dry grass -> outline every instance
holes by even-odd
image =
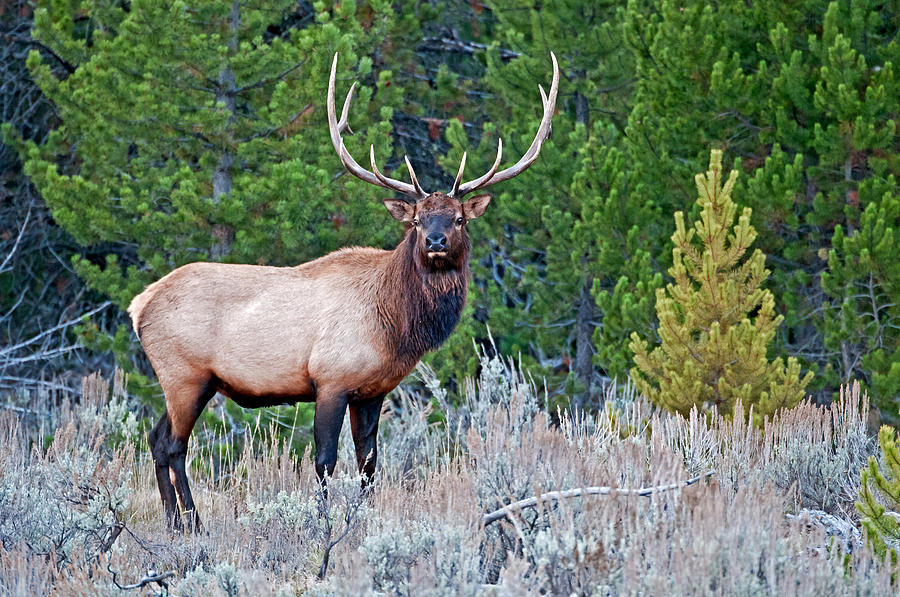
[[[166,586],[171,595],[520,595],[527,594],[746,595],[891,594],[891,572],[854,538],[844,537],[821,522],[836,519],[852,530],[859,472],[874,447],[865,427],[868,405],[856,389],[830,410],[804,405],[767,424],[765,431],[706,412],[686,418],[654,411],[627,387],[609,393],[606,410],[593,420],[575,422],[543,412],[535,385],[513,364],[483,357],[481,378],[467,384],[464,404],[450,408],[436,380],[426,369],[420,372],[431,397],[402,392],[381,424],[379,479],[370,494],[360,494],[349,437],[343,437],[338,475],[330,482],[328,502],[322,502],[309,453],[295,455],[272,429],[249,429],[243,449],[192,448],[192,480],[205,531],[194,536],[167,533],[150,460],[118,380],[113,390],[93,377],[77,406],[62,404],[52,414],[58,426],[49,445],[37,423],[4,416],[0,424],[0,594],[160,594],[166,591],[154,583],[131,590],[118,589],[153,572],[174,571]],[[551,490],[600,485],[630,489],[670,483],[709,470],[716,471],[712,481],[649,496],[596,496],[541,503],[485,528],[481,515],[506,503]],[[325,548],[333,543],[326,579],[317,578]],[[444,414],[443,423],[434,423],[433,399]]]

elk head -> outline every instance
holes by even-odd
[[[412,180],[408,183],[385,176],[377,168],[374,153],[374,146],[370,146],[370,170],[361,167],[346,149],[341,135],[345,132],[353,134],[348,123],[349,106],[356,86],[355,81],[346,95],[339,121],[337,118],[335,103],[335,80],[338,55],[334,54],[327,94],[327,110],[331,140],[345,168],[353,175],[368,183],[398,192],[408,198],[403,200],[385,199],[384,204],[394,218],[415,227],[417,255],[421,265],[437,270],[457,265],[467,256],[469,243],[465,228],[466,222],[482,215],[490,202],[490,195],[480,194],[463,203],[463,198],[468,194],[514,177],[530,167],[538,157],[543,143],[551,134],[551,122],[557,97],[559,73],[555,55],[551,52],[553,72],[549,95],[539,86],[543,109],[543,116],[537,132],[529,148],[516,164],[498,172],[502,154],[502,139],[498,139],[497,155],[490,169],[481,177],[461,183],[467,158],[464,152],[452,189],[447,194],[439,192],[427,193],[421,187],[408,157],[404,159]]]

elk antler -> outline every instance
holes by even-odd
[[[351,87],[346,97],[342,110],[340,122],[336,119],[335,100],[335,79],[338,56],[335,52],[329,80],[327,98],[327,109],[330,134],[333,145],[346,169],[355,176],[366,182],[404,194],[416,200],[424,198],[428,195],[420,186],[408,157],[404,158],[411,177],[412,184],[393,179],[382,174],[376,166],[374,154],[374,146],[370,146],[370,160],[372,171],[367,170],[360,166],[346,149],[341,134],[346,131],[353,135],[348,123],[349,106],[356,86],[356,81]]]
[[[498,139],[498,147],[497,156],[492,166],[486,174],[481,177],[466,183],[460,184],[467,157],[464,153],[450,196],[459,199],[469,193],[506,180],[515,177],[532,165],[539,155],[543,143],[551,134],[551,122],[557,97],[559,74],[557,60],[553,52],[550,52],[553,69],[551,86],[549,96],[545,92],[539,84],[543,107],[543,115],[539,128],[529,149],[516,164],[497,173],[502,153],[502,140]]]

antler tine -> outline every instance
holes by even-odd
[[[502,158],[502,138],[498,138],[498,148],[495,160],[488,172],[479,178],[469,182],[464,185],[460,186],[459,182],[462,172],[462,168],[465,163],[465,154],[452,191],[450,195],[455,198],[460,199],[466,194],[484,186],[486,186],[485,181],[487,181],[496,173]]]
[[[454,197],[457,195],[464,170],[466,163],[467,156],[467,152],[464,152],[463,156],[462,156],[457,176],[456,177],[451,191],[449,196]]]
[[[423,198],[429,195],[423,190],[418,181],[415,172],[407,155],[405,155],[404,159],[410,175],[413,186],[419,196]]]
[[[419,184],[414,171],[407,157],[405,157],[407,166],[409,170],[413,183],[412,185],[389,177],[381,173],[376,164],[374,152],[374,145],[370,145],[370,163],[372,170],[382,186],[389,189],[396,190],[417,200],[425,197],[429,194],[423,190]]]
[[[350,127],[348,119],[350,103],[351,103],[354,92],[358,82],[354,81],[349,91],[348,92],[343,105],[340,119],[337,126],[339,134],[340,133],[346,132],[351,135],[355,135]]]
[[[553,69],[552,81],[549,96],[544,92],[543,87],[539,85],[543,110],[542,120],[530,147],[516,164],[499,172],[495,172],[499,161],[499,148],[498,152],[498,158],[495,165],[489,173],[482,177],[459,186],[458,191],[453,195],[458,199],[471,192],[515,177],[532,165],[539,155],[543,143],[549,136],[551,132],[551,123],[557,97],[559,76],[558,63],[554,53],[550,52]]]
[[[374,145],[370,145],[370,165],[374,174],[378,178],[382,185],[389,188],[389,179],[381,173],[377,166],[374,154]]]
[[[374,173],[360,166],[345,147],[341,134],[346,130],[352,134],[348,122],[349,107],[356,84],[354,83],[347,95],[339,122],[337,118],[335,106],[335,83],[338,54],[335,53],[331,69],[326,100],[329,129],[332,143],[342,163],[350,173],[366,182],[404,194],[417,200],[427,196],[413,174],[413,185],[381,175],[375,166],[374,155],[374,148],[370,147],[370,158]]]

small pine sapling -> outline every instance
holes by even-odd
[[[863,517],[862,522],[868,542],[880,557],[889,557],[892,565],[896,566],[898,562],[898,548],[900,548],[900,447],[898,443],[897,432],[891,427],[886,425],[881,427],[879,434],[879,442],[883,456],[884,470],[879,466],[879,461],[873,456],[869,458],[868,466],[861,471],[860,498],[856,505]]]
[[[743,264],[741,259],[758,234],[750,224],[751,208],[744,208],[736,226],[732,227],[737,207],[730,196],[739,173],[734,170],[722,185],[722,151],[712,150],[708,173],[695,176],[699,194],[700,218],[692,229],[686,229],[682,211],[675,214],[676,231],[673,236],[673,266],[668,270],[674,281],[656,292],[656,306],[661,344],[649,352],[647,342],[633,332],[630,345],[636,366],[630,371],[638,387],[653,403],[686,416],[693,406],[715,406],[721,414],[730,415],[739,400],[748,412],[752,406],[756,423],[779,408],[791,408],[802,399],[812,373],[800,379],[800,366],[796,359],[789,358],[786,367],[781,357],[769,362],[765,353],[784,317],[775,314],[773,293],[761,287],[771,272],[765,268],[765,257],[758,248]],[[692,242],[697,237],[702,247]]]

